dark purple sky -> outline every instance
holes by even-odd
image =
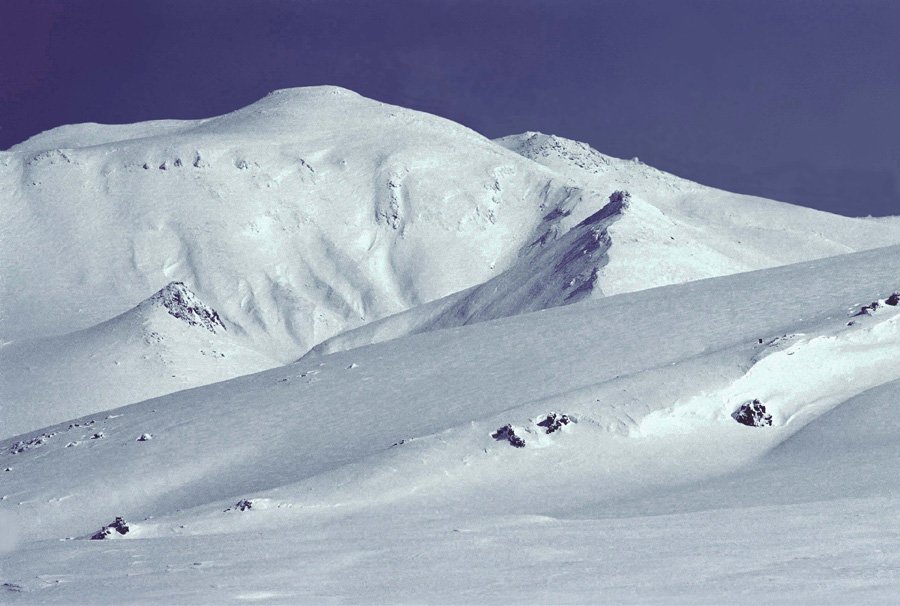
[[[278,88],[323,84],[338,84],[375,99],[446,116],[491,137],[535,130],[585,141],[604,153],[622,157],[638,156],[649,164],[704,183],[851,215],[900,214],[900,6],[896,0],[815,1],[581,0],[207,0],[62,0],[54,1],[0,0],[0,150],[56,125],[85,121],[117,123],[166,118],[202,118],[235,110]]]

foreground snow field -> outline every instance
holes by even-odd
[[[3,560],[3,599],[9,603],[484,602],[503,600],[534,603],[885,602],[900,592],[897,456],[900,338],[900,245],[848,255],[585,301],[543,311],[410,336],[324,356],[309,356],[286,366],[84,417],[0,443],[0,512],[18,534]],[[772,423],[753,428],[736,422],[732,414],[758,399]],[[86,539],[121,515],[130,532],[102,542]],[[549,414],[571,421],[550,432]],[[509,430],[525,442],[519,449],[508,440]]]

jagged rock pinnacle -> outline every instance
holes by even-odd
[[[213,333],[217,333],[216,328],[226,329],[217,312],[200,301],[193,292],[181,282],[172,282],[152,296],[150,300],[155,304],[164,307],[169,314],[192,325],[201,326]]]

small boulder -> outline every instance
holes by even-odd
[[[152,434],[148,433],[143,433],[138,439],[137,437],[137,441],[142,442],[148,441],[152,439],[153,438]]]
[[[502,441],[508,441],[513,447],[520,448],[525,447],[525,441],[520,437],[516,435],[512,425],[509,424],[497,430],[492,436],[495,440]]]
[[[739,423],[753,427],[772,426],[772,416],[766,412],[766,408],[757,398],[750,402],[746,402],[739,407],[731,416]]]

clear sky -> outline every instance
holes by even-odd
[[[120,123],[151,119],[208,117],[237,109],[280,87],[338,84],[375,99],[446,116],[491,137],[534,130],[581,140],[610,155],[633,158],[703,183],[851,215],[900,214],[900,1],[698,0],[197,0],[0,0],[0,150],[56,125],[78,122]]]

